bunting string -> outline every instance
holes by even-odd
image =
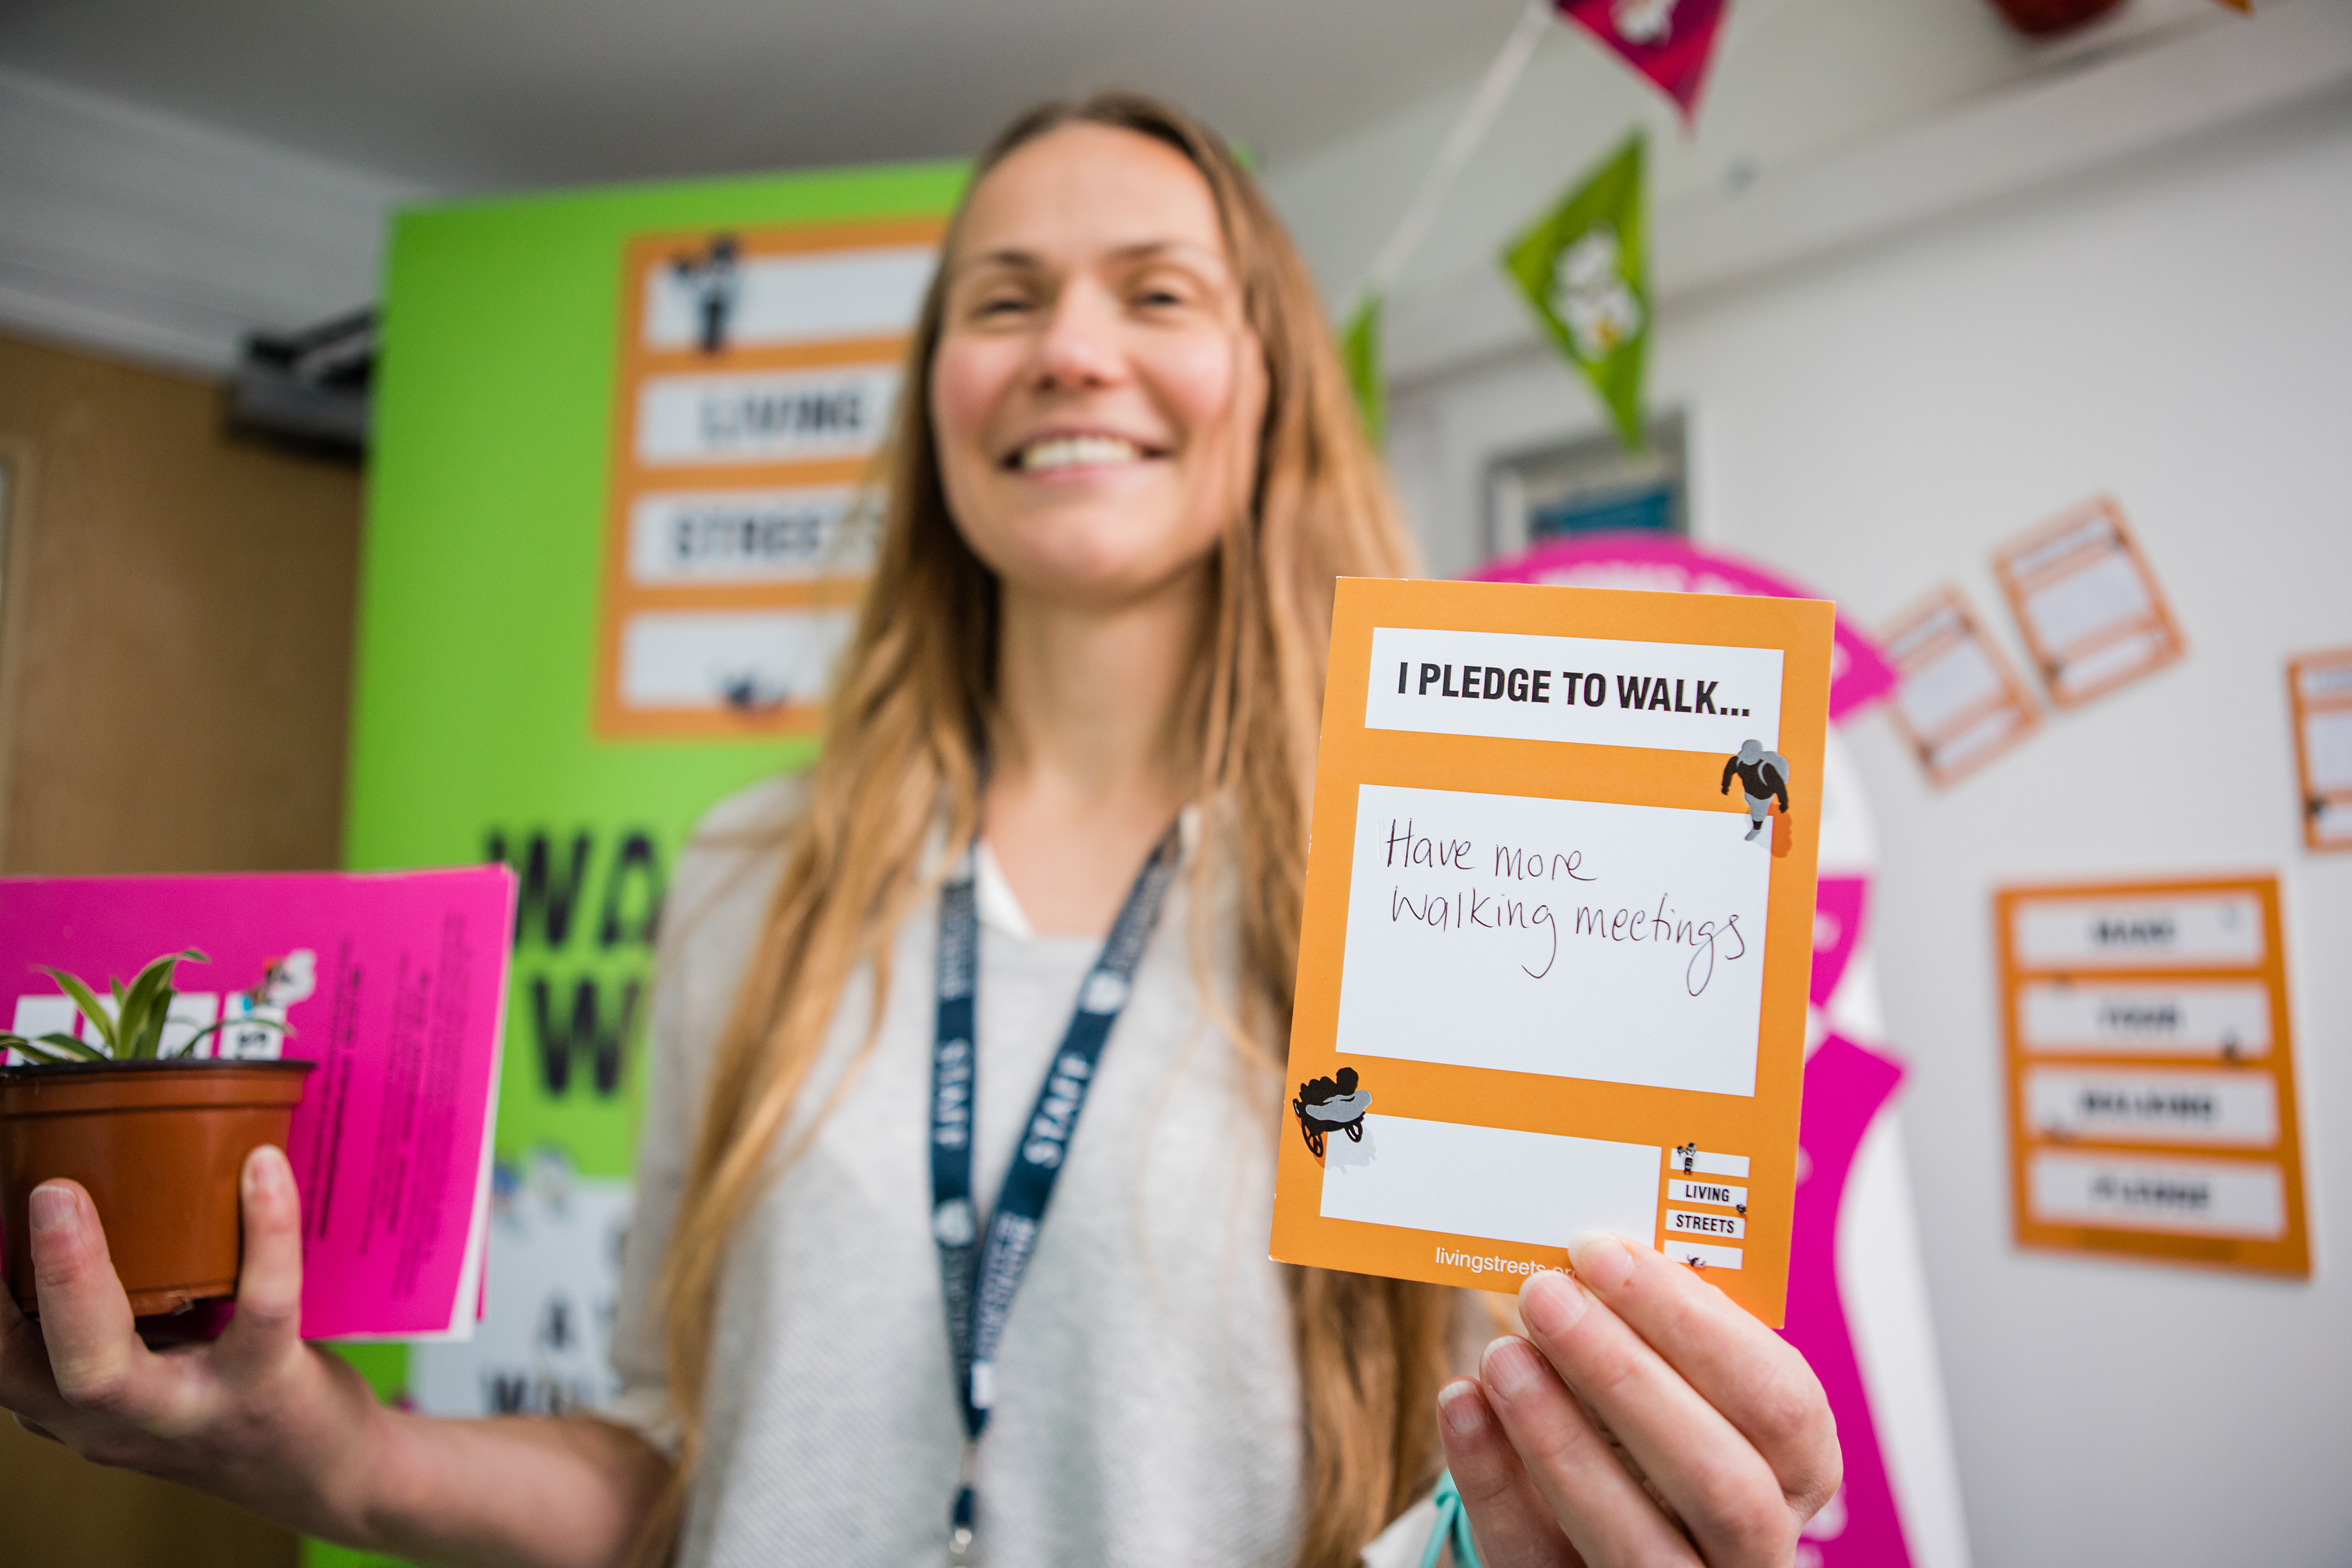
[[[1530,0],[1513,30],[1484,74],[1469,101],[1440,147],[1412,200],[1351,298],[1361,307],[1387,294],[1428,234],[1454,184],[1491,129],[1553,18],[1552,0]]]

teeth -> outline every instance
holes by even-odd
[[[1074,466],[1117,464],[1137,461],[1143,455],[1139,448],[1130,442],[1114,437],[1089,435],[1045,439],[1027,447],[1020,454],[1020,466],[1025,471],[1034,472]]]

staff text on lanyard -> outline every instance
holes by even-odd
[[[1064,1039],[1045,1073],[982,1236],[972,1200],[971,1148],[976,1078],[975,1004],[979,935],[974,879],[976,852],[969,849],[940,890],[937,1006],[930,1112],[932,1219],[965,1440],[950,1532],[951,1562],[969,1562],[976,1518],[976,1455],[996,1395],[994,1364],[1009,1310],[1032,1255],[1071,1138],[1086,1103],[1108,1034],[1130,995],[1134,970],[1155,926],[1180,859],[1180,827],[1172,824],[1158,841],[1135,881],[1086,980]]]

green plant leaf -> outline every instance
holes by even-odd
[[[142,996],[135,985],[125,997],[123,1009],[118,1012],[115,1021],[115,1056],[121,1060],[141,1060],[152,1053],[142,1049],[142,1040],[152,1008],[151,998]]]
[[[37,1061],[46,1061],[55,1060],[49,1051],[19,1035],[0,1030],[0,1056],[12,1050]]]
[[[207,961],[200,951],[189,948],[153,958],[136,977],[121,1002],[117,1022],[117,1053],[129,1060],[152,1060],[157,1054],[161,1036],[174,993],[171,982],[176,964],[183,959]]]
[[[118,1046],[116,1022],[89,987],[78,977],[58,968],[43,966],[42,969],[73,998],[83,1015],[99,1032],[109,1056],[114,1054]]]
[[[289,1024],[269,1018],[247,1015],[232,1018],[226,1018],[196,1030],[174,1054],[175,1058],[192,1053],[197,1043],[206,1037],[227,1028],[260,1028],[276,1030],[285,1038],[293,1038],[298,1032]]]
[[[51,1032],[41,1037],[39,1044],[58,1049],[72,1056],[88,1061],[101,1062],[110,1060],[105,1054],[77,1037],[58,1032]]]
[[[128,1055],[133,1060],[155,1060],[160,1056],[161,1035],[168,1019],[168,1004],[173,993],[167,990],[164,994],[163,1006],[151,1006],[147,1016],[142,1019],[141,1031],[132,1040]]]
[[[68,1064],[76,1061],[105,1061],[109,1059],[82,1041],[69,1035],[52,1033],[34,1041],[14,1034],[0,1034],[0,1049],[13,1050],[35,1061],[36,1065]]]
[[[142,1040],[154,999],[154,967],[151,965],[140,973],[121,998],[115,1020],[115,1051],[118,1057],[127,1060],[139,1059],[148,1054],[141,1050]]]

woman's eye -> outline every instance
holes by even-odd
[[[1019,314],[1028,308],[1028,301],[1023,298],[1012,295],[985,296],[974,304],[971,314],[978,319],[999,319]]]
[[[1131,294],[1132,302],[1138,308],[1155,309],[1178,308],[1191,304],[1194,294],[1178,282],[1154,282],[1139,286]]]

